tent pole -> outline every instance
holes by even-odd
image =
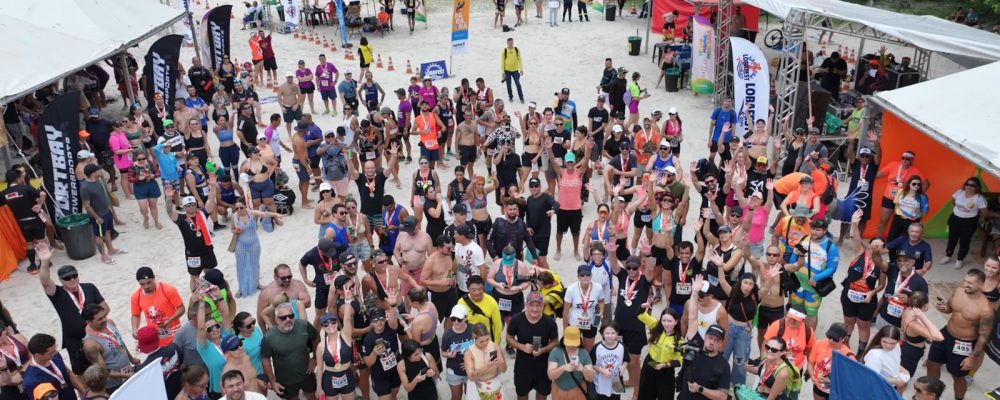
[[[127,93],[129,100],[128,104],[131,105],[136,101],[136,97],[131,83],[132,79],[132,74],[129,67],[126,52],[119,53],[120,62],[123,67],[125,85],[127,89]]]
[[[648,20],[646,33],[645,44],[645,49],[644,54],[649,54],[650,37],[650,33],[652,24],[653,16],[652,12],[655,0],[649,0],[649,9],[647,15]]]
[[[192,39],[196,54],[199,58],[202,54],[198,38],[198,30],[194,22],[193,12],[187,10],[187,17],[191,31]]]

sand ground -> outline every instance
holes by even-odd
[[[626,37],[644,29],[648,21],[629,16],[608,23],[591,11],[591,22],[566,22],[553,29],[529,11],[528,23],[507,34],[492,28],[491,4],[475,4],[471,18],[469,54],[455,57],[449,68],[453,76],[434,85],[455,88],[462,77],[483,77],[499,98],[504,98],[498,59],[506,37],[513,37],[523,56],[525,73],[522,79],[526,100],[548,105],[554,100],[553,92],[568,86],[583,115],[595,103],[604,57],[612,57],[614,64],[642,74],[641,82],[653,96],[641,103],[641,110],[646,116],[654,109],[678,108],[685,125],[682,159],[686,162],[705,156],[708,122],[713,106],[708,96],[693,96],[687,92],[671,93],[651,88],[659,72],[647,54],[629,58],[626,48]],[[137,287],[133,279],[135,269],[143,265],[152,265],[161,280],[186,289],[188,280],[184,265],[181,237],[175,227],[164,219],[164,230],[143,229],[136,202],[124,201],[119,214],[127,224],[118,228],[122,235],[115,245],[131,252],[117,257],[116,266],[103,265],[97,257],[81,261],[70,261],[64,252],[56,252],[53,265],[74,264],[80,269],[82,281],[97,284],[111,306],[111,318],[127,328],[129,317],[128,297]],[[408,76],[404,73],[408,59],[416,69],[420,62],[449,59],[450,27],[448,5],[431,5],[428,25],[420,24],[412,36],[400,27],[406,24],[400,17],[396,22],[397,30],[383,37],[370,36],[375,52],[387,63],[392,58],[397,71],[374,68],[375,78],[391,94],[385,105],[396,107],[390,90],[408,85]],[[19,272],[0,285],[4,301],[26,335],[43,332],[59,336],[59,324],[35,277]],[[280,262],[295,265],[301,254],[316,244],[311,210],[297,210],[282,226],[271,233],[258,232],[262,240],[261,279],[264,284],[271,280],[271,268]],[[275,34],[273,41],[281,74],[295,68],[295,62],[301,58],[314,67],[318,53],[325,53],[338,68],[358,70],[357,61],[344,61],[343,48],[334,52],[287,35]],[[969,398],[977,398],[992,385],[999,369],[990,361],[986,361],[969,393]],[[220,267],[231,281],[235,280],[234,256],[223,249],[232,235],[224,229],[216,237]],[[250,59],[246,43],[249,31],[239,31],[239,14],[233,22],[232,54],[239,61]],[[837,301],[829,301],[820,314],[819,332],[824,332],[830,323],[842,319]],[[931,282],[956,282],[962,274],[947,266],[938,266],[927,276]],[[576,262],[570,257],[563,257],[562,261],[550,261],[553,268],[569,285]],[[953,71],[956,67],[940,57],[932,58],[935,74]],[[333,129],[342,118],[317,115],[314,121],[324,129]],[[513,360],[509,359],[511,369],[503,376],[505,395],[514,397],[511,381]],[[252,297],[237,300],[240,310],[253,311],[256,299]],[[409,187],[399,190],[389,183],[386,190],[398,199],[407,197]],[[596,219],[596,205],[585,204],[585,221]],[[321,27],[319,32],[331,38],[340,34],[332,27]],[[856,46],[854,38],[837,36],[837,44]],[[181,58],[188,67],[194,50],[185,47]],[[401,165],[404,176],[412,175],[417,163]],[[263,105],[264,115],[279,111],[277,104]],[[934,311],[929,311],[930,319],[942,324],[945,317]],[[132,54],[140,58],[151,43],[151,39]],[[517,103],[507,106],[508,111],[526,109],[524,105]],[[439,393],[447,397],[447,385],[439,381]],[[934,241],[935,253],[942,254],[944,244]],[[264,88],[257,87],[262,98],[273,94]],[[451,181],[451,172],[439,171],[445,181]],[[839,280],[845,275],[843,264],[835,277]],[[481,160],[476,166],[477,173],[483,173],[484,167]],[[498,216],[499,208],[491,204],[490,213]],[[288,162],[281,167],[294,177]],[[980,264],[980,258],[972,256],[971,265]],[[508,13],[506,23],[513,25],[513,15]],[[237,4],[234,8],[240,14],[244,8]],[[323,110],[317,94],[317,110]],[[695,219],[693,211],[688,217],[689,222]],[[952,398],[950,387],[945,398]],[[447,164],[454,168],[456,160]],[[568,237],[563,245],[570,246]],[[972,245],[978,250],[978,240]],[[951,387],[950,376],[945,381]]]

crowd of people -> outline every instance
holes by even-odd
[[[356,81],[352,66],[336,66],[320,53],[315,69],[303,59],[280,80],[269,34],[260,31],[251,37],[252,62],[238,67],[227,58],[212,72],[195,57],[178,86],[185,91],[169,109],[157,95],[149,105],[133,104],[127,117],[109,122],[96,107],[88,112],[76,174],[103,263],[115,264],[118,191],[138,203],[145,229],[163,230],[163,212],[183,238],[183,259],[190,277],[186,289],[158,280],[155,267],[137,268],[128,327],[107,319],[110,309],[125,299],[108,299],[71,264],[53,269],[45,195],[28,184],[24,168],[10,169],[0,203],[9,205],[27,242],[30,267],[59,316],[62,338],[38,331],[24,337],[17,328],[18,313],[2,312],[0,399],[105,399],[145,364],[160,360],[169,399],[259,399],[272,392],[281,398],[394,399],[403,392],[411,399],[461,398],[472,391],[482,399],[518,398],[591,399],[724,399],[729,397],[778,399],[829,398],[834,351],[864,363],[902,393],[911,384],[918,399],[937,399],[943,394],[942,367],[953,377],[954,398],[965,398],[968,376],[982,364],[1000,296],[1000,262],[994,256],[967,272],[952,296],[930,299],[927,274],[935,264],[922,228],[928,212],[927,181],[912,150],[885,163],[877,130],[870,130],[851,161],[849,191],[865,201],[838,206],[836,180],[817,126],[793,129],[787,121],[756,120],[747,132],[737,132],[737,106],[728,98],[711,114],[708,147],[681,159],[681,143],[694,132],[685,132],[679,111],[639,108],[648,95],[640,76],[606,58],[592,103],[562,87],[549,105],[530,102],[511,110],[515,91],[523,104],[521,53],[509,38],[500,58],[508,101],[478,78],[449,89],[427,77],[386,93],[362,59]],[[299,207],[312,211],[317,237],[282,245],[302,247],[302,258],[273,266],[273,281],[259,282],[262,246],[257,230],[281,229],[299,198]],[[945,263],[963,269],[978,218],[989,215],[979,179],[970,177],[955,191]],[[236,266],[235,284],[221,272],[214,239],[228,227]],[[280,113],[263,114],[256,88],[277,85]],[[320,127],[313,119],[317,90],[326,114],[341,117],[335,126]],[[826,332],[817,331],[822,308],[842,308],[843,320],[825,322]],[[560,259],[578,264],[575,277],[558,275],[549,264]],[[256,296],[256,310],[239,310],[235,298]],[[940,327],[925,315],[932,306],[949,317]],[[871,208],[880,190],[881,219],[871,222]],[[877,223],[877,237],[863,241],[861,231]],[[398,199],[385,191],[390,182],[408,194]],[[399,167],[416,159],[416,172],[405,177]],[[281,166],[292,164],[298,194]],[[503,374],[513,375],[513,389],[502,387]],[[584,221],[584,208],[596,209],[596,219]],[[848,270],[843,281],[833,281],[837,268]],[[926,352],[926,377],[919,366]],[[781,136],[768,134],[777,122]],[[883,176],[886,187],[872,187]]]

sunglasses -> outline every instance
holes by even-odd
[[[639,267],[626,267],[626,270],[631,271],[639,270],[641,268]]]
[[[463,318],[453,317],[449,317],[450,321],[454,323],[458,323],[465,322],[465,319]]]
[[[422,161],[418,164],[423,165],[429,165],[429,162],[425,161]]]
[[[668,147],[659,147],[659,150],[662,151],[667,151],[671,149]]]
[[[580,272],[582,273],[578,273],[578,277],[588,277],[592,276],[592,273],[588,272]]]
[[[141,158],[137,158],[136,161],[145,161],[148,159],[144,157]]]
[[[766,256],[771,257],[778,257],[782,254],[778,253],[772,253],[768,252],[770,253],[766,253]]]
[[[59,278],[63,281],[69,281],[74,280],[79,278],[78,274],[75,274],[64,277]]]
[[[603,211],[599,211],[599,215],[607,215],[608,213],[608,211],[601,210]]]
[[[784,349],[776,348],[769,345],[766,345],[764,346],[767,351],[773,353],[784,351]]]
[[[341,215],[347,215],[347,212],[339,212],[336,214]]]
[[[912,161],[913,159],[913,157],[903,157],[900,159],[908,161]]]
[[[327,327],[332,325],[335,326],[337,325],[338,321],[334,320],[329,320],[321,324],[322,327]]]
[[[740,214],[733,213],[729,215],[731,216],[729,217],[734,218],[742,218],[742,215]]]
[[[288,281],[292,280],[293,277],[290,275],[286,276],[278,276],[279,280],[284,281]]]
[[[921,185],[921,183],[919,182],[914,182],[909,184],[911,185],[909,186],[914,187],[920,187]]]
[[[221,329],[221,325],[219,324],[213,324],[208,326],[207,325],[206,330],[207,332],[211,332],[216,331]]]
[[[243,326],[244,330],[245,329],[253,328],[255,325],[257,321],[254,319],[248,323]]]
[[[978,187],[978,185],[974,183],[967,183],[963,186],[968,187]]]
[[[285,321],[290,320],[294,318],[294,314],[285,314],[287,315],[276,316],[278,320]]]
[[[715,184],[717,182],[714,180],[706,180],[704,183],[707,185]]]

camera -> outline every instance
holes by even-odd
[[[698,355],[702,350],[703,344],[702,340],[698,338],[694,338],[685,342],[675,345],[675,351],[679,353],[683,354],[683,365],[693,365]]]

